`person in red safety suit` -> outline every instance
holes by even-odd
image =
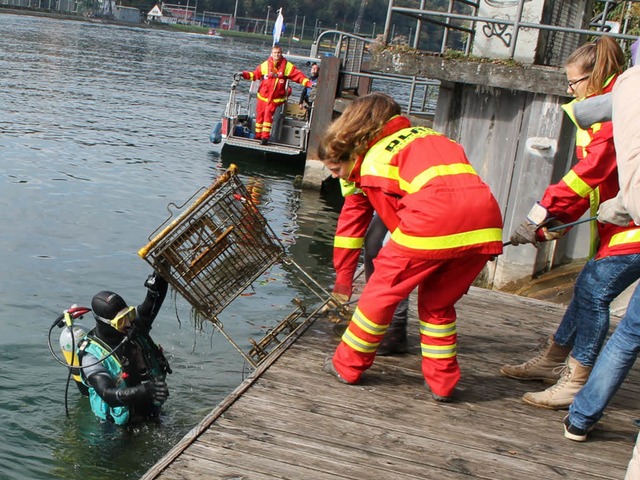
[[[389,241],[383,246],[375,260],[375,269],[365,286],[352,318],[333,356],[326,359],[322,369],[344,383],[356,384],[375,359],[377,348],[387,329],[398,303],[417,287],[423,375],[435,401],[449,401],[461,376],[456,354],[457,344],[455,303],[463,296],[489,259],[502,253],[502,218],[500,209],[492,193],[470,164],[461,145],[426,127],[413,126],[401,113],[400,105],[386,94],[373,93],[354,100],[329,127],[320,144],[319,157],[332,175],[352,182],[361,189],[391,234]]]
[[[374,261],[383,245],[388,232],[379,216],[374,213],[373,207],[362,190],[356,187],[354,183],[340,179],[341,191],[345,200],[338,219],[334,238],[333,263],[337,278],[331,295],[344,304],[349,301],[353,292],[353,281],[359,260],[360,253],[364,248],[364,266],[365,280],[368,281],[374,270]],[[377,355],[382,356],[408,353],[407,323],[408,317],[408,298],[404,298],[399,304],[395,312],[391,323],[377,350]]]
[[[576,280],[572,299],[556,331],[537,354],[522,364],[502,366],[501,375],[521,380],[542,380],[554,385],[541,392],[526,392],[522,400],[529,405],[550,409],[564,409],[570,406],[576,394],[587,381],[593,366],[602,348],[610,326],[609,313],[610,303],[640,276],[640,228],[633,223],[623,226],[597,221],[591,224],[592,258],[587,262]],[[576,154],[578,161],[559,183],[550,185],[519,227],[511,234],[511,244],[517,245],[530,243],[537,247],[542,242],[555,239],[564,234],[567,229],[551,232],[547,230],[550,226],[577,221],[587,210],[594,217],[602,203],[617,196],[619,187],[612,121],[601,121],[584,128],[576,128]],[[610,92],[625,64],[624,52],[613,38],[604,36],[578,48],[567,60],[565,68],[568,81],[568,91],[576,100],[562,107],[575,123],[573,106],[583,99]]]
[[[257,96],[255,127],[255,138],[261,141],[263,145],[267,144],[271,133],[273,117],[277,108],[286,102],[288,96],[287,85],[287,79],[300,84],[304,87],[311,87],[312,83],[295,65],[283,57],[282,49],[278,44],[272,48],[270,57],[252,72],[246,71],[238,72],[246,80],[261,80]]]

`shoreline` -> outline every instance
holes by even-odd
[[[158,23],[147,23],[141,22],[135,23],[103,18],[93,18],[84,16],[80,14],[55,12],[47,9],[37,9],[12,6],[10,7],[0,6],[0,13],[41,17],[57,19],[79,21],[96,24],[115,25],[135,28],[158,29],[168,31],[174,31],[195,33],[204,35],[208,35],[209,27],[204,27],[189,25],[177,24],[177,25]],[[273,36],[230,30],[217,29],[217,33],[223,37],[242,38],[260,41],[271,41]],[[301,40],[295,43],[296,47],[310,48],[313,44],[313,40]],[[290,42],[288,37],[284,37],[280,45],[289,44]]]

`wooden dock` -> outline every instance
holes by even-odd
[[[410,327],[411,354],[395,357],[379,357],[358,386],[343,385],[321,371],[324,357],[335,349],[338,339],[332,332],[333,325],[320,318],[278,358],[257,370],[142,477],[146,480],[153,479],[358,479],[383,480],[414,479],[460,479],[475,478],[497,480],[528,479],[623,479],[638,429],[638,370],[634,369],[587,442],[577,443],[563,438],[562,420],[567,411],[536,409],[521,402],[523,392],[545,388],[541,382],[522,382],[499,376],[499,366],[528,359],[540,340],[554,331],[564,311],[563,305],[474,288],[458,304],[459,359],[463,374],[454,403],[436,404],[424,386],[421,374],[417,320],[414,310]]]

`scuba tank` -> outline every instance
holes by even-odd
[[[78,355],[78,346],[89,330],[89,329],[80,323],[74,323],[76,318],[82,319],[83,315],[91,311],[91,310],[85,307],[80,307],[73,305],[68,310],[63,311],[63,317],[59,322],[58,326],[62,328],[59,339],[59,345],[66,361],[67,366],[71,367],[71,374],[80,392],[84,395],[88,395],[88,389],[83,383],[80,374],[80,370],[72,367],[80,367],[80,361]]]

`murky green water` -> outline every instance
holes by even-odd
[[[15,479],[121,479],[138,478],[236,386],[248,371],[239,354],[207,324],[200,332],[189,319],[189,305],[180,298],[168,298],[151,334],[166,350],[174,372],[169,381],[171,392],[161,424],[146,427],[135,435],[98,423],[72,385],[68,394],[69,417],[65,417],[65,369],[54,362],[47,349],[47,330],[60,311],[74,303],[88,305],[93,294],[101,289],[116,289],[132,305],[144,299],[144,281],[151,268],[136,255],[154,229],[166,219],[168,202],[184,202],[200,187],[207,185],[232,162],[239,165],[243,181],[257,185],[264,214],[294,259],[326,287],[332,282],[330,246],[337,213],[317,192],[296,190],[293,178],[302,173],[302,165],[277,164],[258,157],[227,158],[208,139],[209,131],[225,106],[232,73],[262,62],[270,46],[178,33],[0,14],[0,264],[0,439],[0,478]],[[221,316],[229,333],[241,341],[262,333],[291,310],[291,299],[306,293],[291,276],[274,267],[262,280],[259,294],[235,301]]]

